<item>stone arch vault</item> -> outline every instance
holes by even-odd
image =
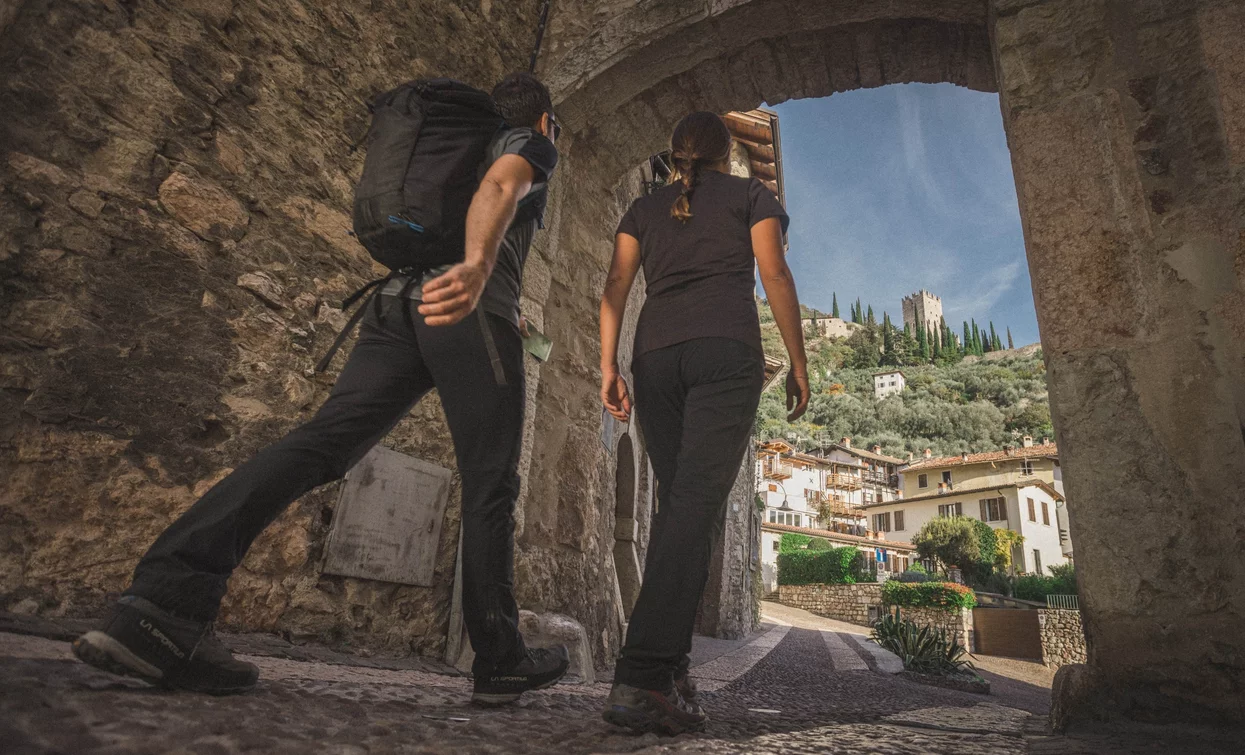
[[[901,81],[947,81],[1000,94],[1013,162],[1077,545],[1090,659],[1063,699],[1156,718],[1245,719],[1245,446],[1241,423],[1245,401],[1245,54],[1245,6],[1228,0],[554,0],[540,64],[569,126],[546,224],[525,272],[523,311],[556,342],[553,360],[530,368],[516,548],[516,591],[523,607],[569,614],[585,625],[598,664],[617,652],[621,616],[612,599],[614,461],[604,448],[596,381],[596,309],[615,222],[640,187],[634,169],[688,108],[731,109]],[[447,72],[483,87],[527,63],[541,0],[412,3],[202,0],[178,4],[11,0],[0,5],[0,485],[0,606],[49,615],[91,614],[123,585],[136,559],[160,528],[224,472],[304,418],[325,395],[328,382],[307,372],[343,321],[332,305],[374,273],[348,234],[350,196],[362,159],[348,149],[366,127],[363,99],[403,78]],[[453,495],[438,549],[436,586],[404,586],[320,575],[318,567],[336,498],[328,489],[303,497],[263,535],[231,583],[225,623],[440,654],[445,643],[459,512]],[[398,450],[452,467],[453,453],[437,402],[427,400],[385,440]]]

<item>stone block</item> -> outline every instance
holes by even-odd
[[[1106,690],[1105,680],[1103,674],[1090,666],[1081,664],[1065,665],[1057,671],[1052,686],[1052,700],[1050,718],[1051,728],[1056,733],[1063,733],[1076,722],[1102,720],[1106,718],[1103,706]]]
[[[527,645],[536,648],[551,647],[561,644],[567,647],[570,658],[570,666],[568,674],[575,676],[583,683],[590,684],[595,683],[595,670],[591,646],[584,628],[579,622],[567,616],[554,613],[536,613],[525,610],[520,610],[520,630]]]
[[[205,178],[194,177],[181,173],[171,173],[159,187],[160,202],[171,215],[201,238],[220,241],[240,239],[249,223],[249,215],[239,201],[217,184]]]

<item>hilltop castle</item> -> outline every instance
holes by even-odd
[[[940,297],[922,289],[911,295],[903,298],[902,303],[904,324],[915,334],[919,325],[924,327],[927,331],[936,329],[942,321],[943,315],[942,303]]]

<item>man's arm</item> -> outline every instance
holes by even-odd
[[[488,170],[470,204],[466,220],[465,259],[442,275],[426,283],[423,288],[423,303],[418,309],[428,326],[445,326],[459,322],[474,310],[494,267],[502,240],[515,215],[518,203],[529,191],[535,178],[535,171],[526,159],[515,154],[505,154],[496,160]]]

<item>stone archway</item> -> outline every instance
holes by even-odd
[[[1089,650],[1089,669],[1063,675],[1063,702],[1078,699],[1139,716],[1220,720],[1245,718],[1245,569],[1239,554],[1245,523],[1239,492],[1245,473],[1245,237],[1239,180],[1245,165],[1245,72],[1235,35],[1245,30],[1245,9],[1219,0],[1124,8],[1108,0],[901,0],[886,3],[729,0],[700,4],[668,2],[597,4],[587,11],[555,6],[553,44],[542,68],[574,133],[569,181],[595,189],[568,197],[560,236],[604,262],[621,193],[608,194],[640,159],[662,147],[674,122],[690,109],[724,111],[899,82],[948,82],[999,93],[1013,162],[1073,526],[1078,534],[1077,561]]]
[[[636,544],[639,529],[637,519],[637,465],[630,435],[624,435],[618,443],[615,485],[615,523],[613,557],[615,576],[623,604],[624,622],[634,607],[642,581],[642,572]]]

